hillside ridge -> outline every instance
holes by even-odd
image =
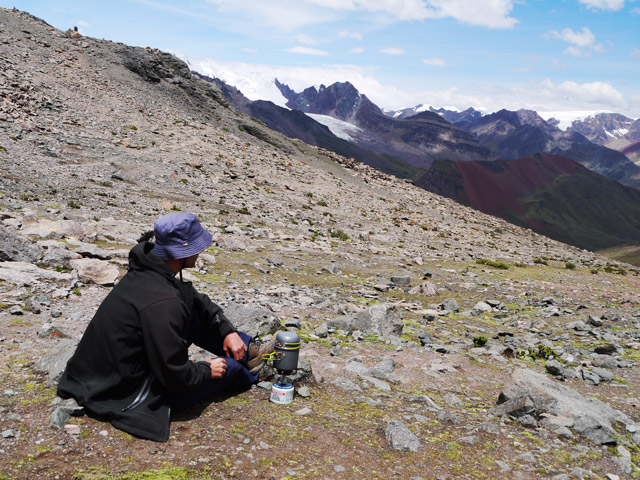
[[[291,139],[233,108],[217,87],[191,74],[186,64],[165,53],[62,32],[25,13],[0,8],[0,381],[4,387],[0,402],[0,478],[24,479],[259,478],[510,478],[629,477],[639,463],[640,427],[640,270],[556,241],[454,202],[347,157]],[[274,371],[262,370],[262,382],[244,393],[202,404],[174,420],[168,443],[154,443],[134,438],[56,398],[55,382],[98,306],[127,269],[129,251],[159,216],[171,211],[194,212],[215,240],[184,278],[217,302],[236,325],[266,339],[277,328],[294,330],[301,336],[300,365],[292,379],[297,395],[289,406],[268,401]],[[191,345],[190,357],[197,361],[208,353]]]

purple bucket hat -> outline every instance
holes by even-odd
[[[200,253],[210,246],[212,242],[212,235],[203,228],[194,214],[183,212],[169,213],[154,222],[155,237],[156,241],[152,253],[164,260],[186,258],[196,254]]]

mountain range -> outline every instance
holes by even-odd
[[[384,112],[348,82],[308,88],[298,93],[276,79],[275,84],[287,101],[288,110],[269,101],[251,101],[235,88],[218,79],[197,74],[202,78],[215,84],[238,110],[258,119],[271,129],[369,165],[402,178],[410,179],[418,186],[564,242],[584,248],[597,250],[640,242],[640,192],[640,168],[625,153],[637,156],[636,144],[630,143],[636,133],[634,122],[620,115],[600,114],[592,120],[576,121],[564,132],[554,120],[547,121],[533,110],[500,111],[487,115],[471,108],[461,112],[421,106],[396,112]],[[626,144],[624,153],[587,139],[580,130],[601,141],[596,126],[607,132],[617,132],[616,140]]]
[[[414,182],[418,186],[447,197],[478,210],[497,216],[560,241],[591,250],[600,250],[617,245],[640,243],[640,191],[627,187],[597,174],[567,157],[548,154],[536,154],[531,156],[513,160],[499,160],[488,162],[457,162],[438,160]]]

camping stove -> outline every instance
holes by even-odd
[[[281,331],[277,333],[273,356],[273,366],[280,376],[280,382],[275,382],[272,386],[270,400],[275,403],[286,404],[293,402],[294,392],[293,384],[285,383],[285,375],[290,374],[297,369],[300,346],[300,337],[295,332],[285,331]]]

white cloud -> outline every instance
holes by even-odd
[[[82,27],[88,27],[89,25],[90,24],[83,20],[79,20],[75,23],[79,26]]]
[[[625,105],[625,100],[621,93],[611,85],[605,82],[591,82],[579,84],[573,81],[566,81],[556,85],[550,79],[545,79],[541,84],[541,93],[546,96],[567,101],[572,101],[578,104],[604,105],[620,107]]]
[[[363,53],[365,49],[362,47],[354,47],[349,50],[349,53],[358,54]]]
[[[384,13],[403,21],[448,18],[452,18],[463,23],[494,28],[510,28],[517,24],[518,20],[509,16],[515,0],[493,0],[481,2],[474,0],[305,0],[308,3],[338,10],[378,12]]]
[[[316,44],[319,42],[314,39],[306,35],[302,34],[293,37],[296,41],[303,44],[312,45]]]
[[[384,48],[379,52],[381,53],[389,55],[402,55],[406,52],[401,48],[391,47],[386,47],[388,48]]]
[[[380,83],[375,77],[376,68],[365,68],[354,65],[335,65],[327,64],[316,66],[293,67],[210,60],[188,62],[194,70],[211,76],[215,76],[236,87],[251,100],[264,99],[284,106],[286,101],[274,84],[275,77],[296,91],[301,91],[309,87],[348,81],[380,107],[389,110],[395,110],[420,104],[454,107],[461,110],[471,107],[488,112],[496,111],[503,108],[514,110],[525,108],[540,111],[575,111],[602,110],[615,111],[631,116],[640,112],[640,94],[636,94],[625,100],[620,92],[610,84],[605,82],[580,83],[573,81],[555,83],[549,79],[539,82],[529,82],[511,86],[500,84],[452,84],[449,88],[413,91],[401,90],[391,85]]]
[[[241,50],[247,53],[257,53],[258,51],[257,49],[249,48],[242,48]]]
[[[581,3],[587,6],[588,8],[596,10],[604,10],[615,11],[619,10],[623,8],[626,0],[577,0]]]
[[[445,59],[441,58],[431,58],[429,59],[423,59],[422,62],[428,65],[435,66],[445,66],[446,64]]]
[[[572,44],[562,52],[568,55],[575,57],[590,57],[594,53],[600,53],[606,50],[602,43],[596,43],[596,37],[588,27],[582,27],[581,31],[574,31],[570,28],[566,28],[559,32],[555,30],[544,33],[545,38],[558,39],[570,44]]]
[[[284,31],[293,31],[306,25],[336,20],[336,14],[365,12],[380,13],[394,20],[403,21],[421,21],[427,19],[435,19],[452,18],[462,23],[492,28],[512,28],[519,20],[509,16],[517,0],[491,0],[480,2],[476,0],[260,0],[206,0],[210,5],[215,5],[220,12],[240,12],[246,20],[245,26],[257,21],[261,25],[273,25]],[[151,0],[136,0],[138,1],[151,3]]]
[[[363,36],[361,33],[358,33],[346,31],[342,30],[344,31],[342,31],[338,33],[338,37],[343,38],[351,38],[359,40],[362,40]]]
[[[640,49],[634,48],[632,48],[630,54],[631,58],[633,58],[637,60],[640,60]]]
[[[320,50],[307,47],[300,46],[296,46],[287,50],[288,52],[292,53],[308,55],[323,56],[329,55],[329,53],[325,51]]]
[[[630,11],[630,13],[636,15],[640,15],[640,8],[635,8]]]
[[[569,46],[562,52],[570,56],[572,56],[576,58],[584,57],[588,57],[592,54],[591,53],[590,51],[581,49],[575,46]]]
[[[491,28],[510,28],[519,23],[517,19],[509,16],[514,4],[514,0],[491,0],[487,1],[467,0],[427,0],[426,2],[432,9],[432,15],[426,18],[442,18],[451,17],[463,23]]]
[[[208,22],[216,25],[221,28],[240,33],[251,33],[255,32],[277,34],[294,32],[306,26],[340,20],[340,15],[329,9],[316,7],[312,5],[305,5],[303,1],[287,0],[206,0],[207,4],[212,5],[216,12],[204,12]],[[135,0],[137,1],[148,2],[152,0]]]
[[[221,61],[210,59],[199,61],[192,61],[180,55],[195,70],[209,76],[214,76],[236,87],[251,100],[269,100],[284,107],[286,101],[273,82],[275,78],[297,91],[302,91],[310,86],[323,84],[328,85],[338,82],[350,81],[361,92],[372,95],[372,101],[384,105],[383,99],[385,95],[393,95],[399,91],[393,87],[385,86],[379,83],[372,75],[372,69],[353,65],[327,65],[296,67],[254,64],[250,63]]]
[[[578,47],[587,47],[593,45],[595,42],[595,37],[588,27],[582,27],[582,32],[574,32],[571,28],[566,28],[559,32],[554,30],[547,33],[547,37],[558,39],[574,45]]]

